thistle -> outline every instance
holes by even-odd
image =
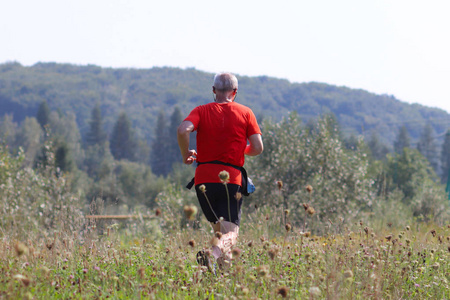
[[[195,220],[195,216],[197,213],[197,207],[194,205],[185,205],[184,208],[184,212],[187,219],[191,221],[194,220]]]
[[[289,292],[289,288],[284,286],[282,287],[277,288],[276,292],[279,296],[280,294],[282,298],[286,298],[287,297]]]
[[[224,170],[219,173],[219,177],[222,182],[222,183],[226,184],[229,181],[230,177],[229,172],[225,170]]]

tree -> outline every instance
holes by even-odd
[[[389,152],[389,150],[387,146],[381,143],[376,132],[374,130],[368,142],[368,146],[372,154],[373,158],[377,160],[381,160],[384,159]]]
[[[430,124],[427,124],[423,129],[422,133],[419,139],[419,141],[417,145],[417,150],[428,160],[430,164],[433,168],[436,171],[438,167],[438,153],[434,140],[433,134],[433,130]]]
[[[87,132],[86,141],[87,145],[90,146],[98,144],[102,145],[106,140],[106,134],[103,128],[103,122],[100,107],[98,103],[97,103],[95,107],[93,109],[91,114],[90,127],[88,134]]]
[[[442,177],[442,181],[444,184],[448,182],[449,177],[450,173],[450,129],[448,129],[445,136],[444,142],[442,146],[441,155],[441,163]]]
[[[64,172],[68,172],[72,171],[75,165],[75,164],[71,155],[69,147],[66,141],[61,139],[58,139],[55,144],[56,144],[55,155],[55,166],[60,169],[60,171]]]
[[[410,139],[406,126],[403,125],[399,130],[396,140],[394,142],[394,151],[399,154],[402,153],[404,148],[409,148],[410,146]]]
[[[45,100],[40,103],[37,113],[36,118],[42,128],[49,123],[50,111],[46,100]]]
[[[152,170],[155,174],[160,175],[166,176],[169,172],[169,167],[167,162],[168,154],[168,142],[169,140],[168,135],[168,131],[166,117],[164,111],[159,112],[157,120],[155,130],[155,138],[152,144],[152,154],[151,164]]]
[[[6,143],[6,145],[12,146],[14,143],[14,141],[17,129],[17,124],[13,122],[13,116],[11,115],[6,114],[0,120],[0,139],[1,143]]]
[[[15,141],[16,147],[23,147],[25,153],[24,166],[31,166],[35,160],[41,148],[41,143],[44,138],[44,133],[35,117],[30,117],[32,118],[27,117],[22,123],[16,135]]]
[[[136,148],[137,144],[131,126],[131,124],[126,113],[122,112],[119,116],[114,126],[113,131],[111,135],[110,146],[111,152],[113,155],[116,160],[126,159],[131,161],[135,160]]]

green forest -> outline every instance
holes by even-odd
[[[161,68],[145,69],[117,69],[49,63],[40,63],[27,68],[15,62],[0,65],[0,126],[1,150],[0,184],[10,183],[16,187],[22,181],[29,182],[17,198],[17,192],[2,190],[4,202],[10,199],[23,209],[44,210],[36,205],[28,189],[48,193],[36,181],[58,182],[63,178],[68,199],[77,199],[79,209],[85,213],[128,213],[169,205],[180,206],[195,202],[195,195],[183,188],[194,172],[194,167],[181,165],[175,130],[188,112],[196,106],[212,101],[211,85],[214,75],[193,69]],[[365,91],[333,86],[322,83],[293,83],[275,78],[238,76],[240,86],[237,101],[249,106],[254,110],[262,128],[265,151],[260,157],[248,159],[246,166],[257,187],[257,192],[246,201],[247,206],[275,205],[283,209],[301,210],[303,201],[308,198],[303,186],[310,185],[316,189],[316,197],[309,202],[323,210],[316,215],[322,219],[331,215],[356,219],[369,214],[397,220],[396,216],[390,214],[395,206],[406,218],[441,219],[449,215],[448,195],[445,190],[450,170],[450,115],[442,110],[403,103],[392,96],[371,94]],[[11,213],[15,206],[2,206],[3,213]],[[283,188],[276,190],[276,182],[282,182]]]

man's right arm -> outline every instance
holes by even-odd
[[[263,145],[262,138],[261,134],[253,134],[248,138],[249,140],[249,144],[246,146],[244,154],[250,156],[256,156],[262,153],[264,148]]]
[[[179,126],[177,130],[177,138],[179,146],[183,161],[183,163],[187,164],[191,164],[196,160],[196,156],[197,154],[195,150],[189,150],[190,134],[194,129],[194,124],[190,121],[183,121]]]

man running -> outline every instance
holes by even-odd
[[[214,102],[194,108],[185,120],[178,126],[177,137],[184,164],[191,164],[196,160],[198,164],[195,174],[195,187],[198,199],[203,212],[215,231],[222,234],[217,244],[212,246],[212,254],[221,267],[228,265],[231,259],[231,248],[236,244],[240,225],[242,199],[242,177],[240,169],[244,164],[244,155],[255,156],[261,154],[263,150],[263,144],[260,130],[254,114],[250,108],[235,102],[238,88],[238,79],[231,73],[220,73],[215,76],[212,89],[214,96]],[[190,132],[197,131],[197,151],[189,149]],[[199,252],[199,260],[208,263],[208,258],[203,256],[203,252]]]

